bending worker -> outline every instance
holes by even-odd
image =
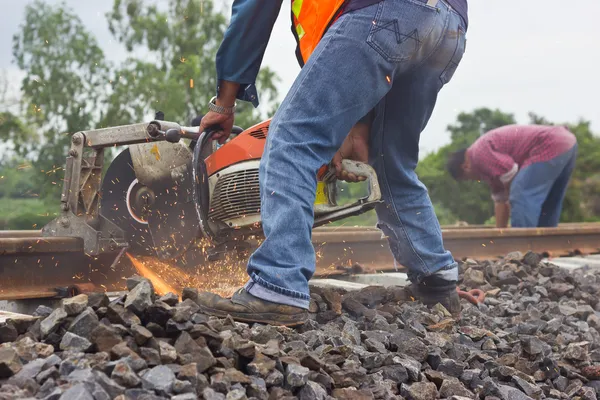
[[[369,146],[369,159],[379,177],[384,203],[377,208],[379,226],[389,238],[390,246],[398,262],[409,268],[415,295],[428,305],[442,304],[452,312],[461,311],[456,291],[457,265],[452,256],[443,246],[440,227],[426,189],[416,176],[420,135],[432,113],[439,91],[453,76],[465,49],[467,0],[346,0],[293,0],[292,5],[293,30],[300,46],[296,53],[303,68],[272,120],[260,167],[261,215],[265,239],[248,261],[249,282],[229,300],[210,293],[200,294],[199,303],[205,313],[217,316],[231,315],[236,320],[297,326],[307,320],[310,296],[308,282],[315,272],[316,258],[311,239],[317,170],[330,161],[341,147],[348,154],[361,154]],[[236,98],[258,104],[257,92],[254,85],[268,40],[283,0],[235,0],[230,24],[217,55],[218,92],[201,124],[201,129],[219,125],[222,129],[215,138],[225,142],[233,125]]]
[[[563,201],[574,166],[577,154],[577,139],[566,127],[533,125],[528,126],[510,125],[491,130],[480,137],[469,148],[458,151],[450,155],[447,166],[450,173],[456,180],[483,180],[489,184],[495,204],[496,227],[506,227],[510,216],[512,227],[556,227],[559,221]]]

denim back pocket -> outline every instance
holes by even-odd
[[[388,62],[399,63],[410,59],[416,54],[424,40],[430,35],[435,25],[438,14],[438,9],[430,6],[419,0],[397,0],[393,1],[384,1],[380,2],[366,42]]]
[[[466,35],[464,29],[459,25],[457,32],[457,38],[455,47],[454,52],[450,61],[440,75],[440,79],[443,85],[447,84],[452,78],[457,69],[458,66],[461,61],[463,56],[466,49]]]

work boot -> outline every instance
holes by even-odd
[[[457,292],[457,281],[448,281],[434,275],[424,279],[420,284],[411,284],[410,289],[415,298],[430,308],[439,303],[447,309],[455,318],[459,318],[461,310],[460,299]]]
[[[250,294],[245,289],[241,288],[229,299],[220,296],[209,292],[201,292],[198,297],[197,301],[201,311],[208,315],[224,318],[230,315],[234,320],[249,323],[258,323],[274,325],[295,326],[304,324],[308,318],[308,312],[302,308],[275,303],[261,299]]]

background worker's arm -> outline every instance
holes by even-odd
[[[510,203],[506,201],[507,202],[495,202],[495,210],[496,228],[507,228],[510,215]]]

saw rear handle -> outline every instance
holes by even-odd
[[[361,214],[374,208],[377,204],[381,203],[381,192],[377,175],[375,171],[370,165],[360,162],[349,160],[342,160],[342,169],[357,176],[365,177],[369,187],[369,195],[359,199],[353,203],[340,206],[337,203],[337,180],[335,167],[331,166],[322,178],[326,186],[326,190],[327,204],[316,204],[314,212],[315,213],[314,226],[319,226],[352,216]]]

